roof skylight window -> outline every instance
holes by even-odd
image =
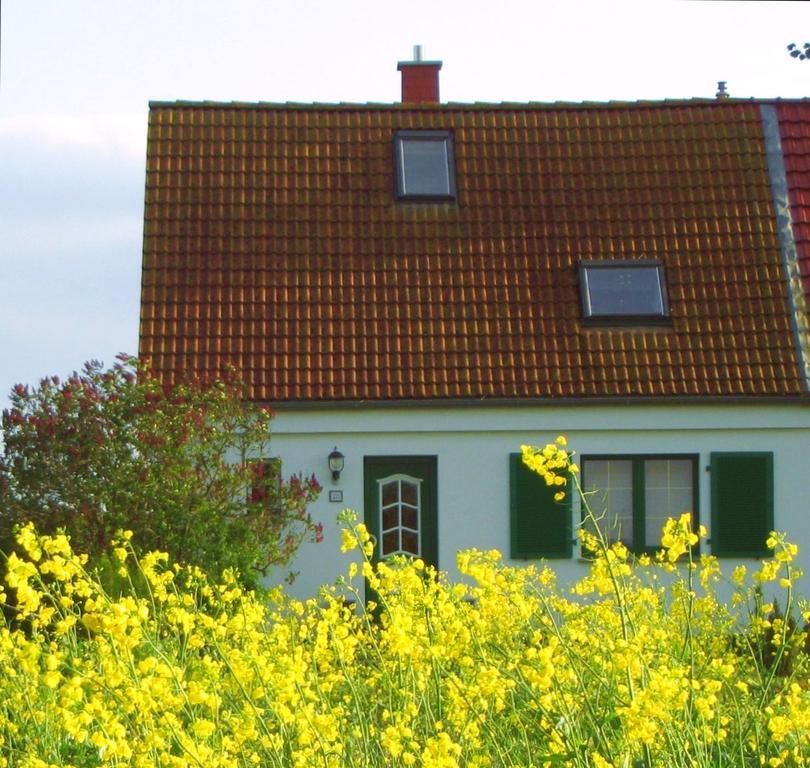
[[[581,298],[584,318],[598,324],[637,324],[641,322],[653,323],[667,321],[669,313],[663,263],[655,260],[606,260],[602,261],[581,261],[579,266]]]
[[[455,172],[452,135],[449,131],[397,131],[394,138],[394,154],[397,198],[411,200],[452,200],[456,199]]]

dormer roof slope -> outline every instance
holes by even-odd
[[[759,103],[726,100],[620,104],[437,105],[151,104],[148,138],[140,353],[167,382],[193,376],[212,378],[233,367],[240,371],[254,400],[280,402],[641,398],[804,397],[806,389],[796,330],[797,307],[786,281]],[[655,259],[664,265],[670,317],[663,325],[603,327],[583,321],[578,268],[580,261]],[[449,130],[454,140],[456,199],[449,202],[397,201],[392,147],[395,130]],[[803,210],[803,228],[810,229],[810,184],[801,189],[797,179],[810,180],[807,152],[785,149],[792,207]],[[810,144],[810,106],[780,104],[780,120],[800,121],[796,142]],[[799,227],[805,246],[805,274],[810,274],[810,236]]]

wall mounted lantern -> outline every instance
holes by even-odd
[[[328,465],[332,475],[332,479],[335,484],[340,480],[340,475],[344,468],[344,455],[338,451],[336,445],[334,449],[328,456]]]

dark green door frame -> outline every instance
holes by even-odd
[[[438,567],[438,518],[437,495],[437,456],[418,456],[399,455],[395,456],[364,456],[364,521],[375,542],[374,561],[379,560],[381,535],[380,526],[380,513],[378,481],[393,475],[405,475],[422,481],[420,497],[421,509],[420,529],[421,541],[421,558],[426,564]]]

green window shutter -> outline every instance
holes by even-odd
[[[773,454],[769,452],[748,452],[744,453],[711,453],[711,531],[712,553],[721,556],[760,556],[769,554],[765,542],[773,527]]]
[[[570,482],[565,486],[548,486],[542,478],[523,464],[521,454],[510,454],[510,556],[517,559],[536,558],[570,558],[572,554],[571,501]],[[566,492],[566,499],[560,502],[554,501],[554,494],[564,488]]]

